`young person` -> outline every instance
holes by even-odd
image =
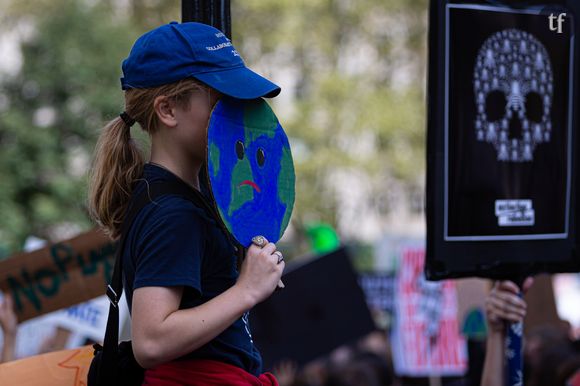
[[[274,244],[257,235],[238,272],[236,251],[212,215],[182,196],[169,194],[157,198],[139,212],[126,236],[123,257],[124,290],[131,310],[133,350],[138,363],[146,369],[144,385],[278,385],[272,374],[261,374],[261,358],[253,343],[246,312],[273,293],[284,269],[283,257]],[[243,99],[276,96],[280,91],[279,87],[248,69],[231,43],[218,29],[202,24],[173,22],[148,32],[137,40],[123,66],[122,88],[125,92],[125,111],[103,129],[97,144],[89,194],[91,214],[114,238],[119,238],[121,226],[132,198],[145,193],[152,184],[179,181],[207,196],[207,186],[200,174],[204,169],[207,141],[206,129],[212,108],[221,95]],[[136,121],[151,137],[150,160],[147,164],[130,136],[130,127]]]

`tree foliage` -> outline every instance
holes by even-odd
[[[291,138],[297,171],[297,200],[293,223],[298,230],[308,221],[323,221],[341,228],[341,191],[350,189],[339,182],[341,175],[362,177],[369,185],[361,200],[385,216],[391,208],[388,193],[395,185],[403,192],[420,189],[423,183],[425,38],[427,0],[247,0],[232,2],[234,43],[249,65],[283,85],[283,94],[272,102]],[[4,74],[0,78],[0,244],[12,251],[19,250],[26,235],[33,234],[50,239],[59,238],[67,227],[79,231],[91,226],[86,211],[86,178],[92,151],[100,127],[122,110],[122,96],[119,85],[120,64],[137,36],[156,25],[180,18],[180,2],[146,1],[132,0],[121,5],[114,1],[62,0],[12,1],[7,2],[0,34],[23,26],[32,31],[22,41],[22,66],[16,74]]]
[[[311,0],[307,1],[271,0],[249,0],[240,3],[234,10],[234,44],[242,43],[240,49],[248,61],[255,63],[268,75],[280,78],[291,95],[283,95],[274,102],[283,115],[285,127],[291,137],[297,170],[297,202],[293,222],[298,228],[309,221],[324,221],[334,225],[349,237],[353,237],[365,221],[366,212],[385,218],[397,205],[406,204],[407,196],[424,191],[424,137],[427,0]],[[349,205],[359,216],[347,216]],[[349,196],[344,192],[358,189],[359,193]]]
[[[4,76],[1,82],[2,111],[0,117],[0,178],[2,185],[0,192],[0,241],[13,250],[19,248],[27,235],[33,234],[50,240],[69,227],[73,232],[90,226],[86,211],[86,174],[99,127],[108,119],[119,113],[122,103],[119,91],[119,64],[129,48],[136,31],[111,18],[111,10],[103,6],[93,6],[77,1],[59,1],[37,5],[36,14],[24,13],[13,25],[25,24],[31,32],[21,44],[22,64],[19,72],[14,76]],[[18,16],[21,9],[17,8],[12,11]]]

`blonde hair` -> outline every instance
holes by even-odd
[[[120,230],[131,195],[134,182],[141,177],[145,161],[142,152],[130,135],[130,128],[121,117],[116,117],[103,128],[96,145],[93,165],[90,175],[88,201],[90,216],[115,240],[120,236]],[[139,124],[143,130],[151,135],[160,127],[154,108],[154,100],[160,96],[165,96],[182,107],[187,108],[190,98],[195,92],[208,91],[208,87],[193,79],[189,78],[177,82],[153,88],[137,89],[130,89],[125,92],[125,112]]]

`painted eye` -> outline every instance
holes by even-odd
[[[241,141],[237,141],[235,146],[236,154],[239,160],[242,160],[244,156],[244,146],[242,142]]]
[[[259,148],[256,155],[259,166],[263,166],[265,162],[265,154],[263,150],[264,149]]]

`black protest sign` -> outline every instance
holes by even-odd
[[[578,141],[575,131],[577,119],[573,108],[577,95],[577,68],[578,44],[573,37],[577,27],[573,16],[579,7],[563,0],[560,7],[544,8],[522,6],[514,2],[503,5],[449,3],[445,1],[431,3],[430,24],[427,211],[428,221],[426,276],[436,279],[467,276],[514,277],[541,271],[560,272],[580,269],[579,259],[572,253],[576,242],[575,181],[577,162],[574,157]]]
[[[254,340],[262,354],[265,370],[283,359],[291,359],[302,365],[328,353],[341,345],[349,343],[373,331],[375,326],[365,301],[365,296],[357,281],[357,277],[350,262],[348,252],[343,248],[329,254],[302,264],[289,264],[283,279],[285,289],[274,293],[270,298],[253,309],[250,314],[250,321]]]

